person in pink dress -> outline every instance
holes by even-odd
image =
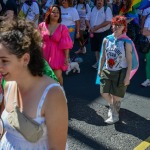
[[[63,82],[62,71],[66,71],[68,67],[69,59],[69,49],[72,49],[73,45],[73,43],[69,35],[69,32],[66,26],[61,24],[61,11],[59,6],[57,5],[52,5],[48,10],[45,16],[45,21],[39,24],[39,28],[43,41],[43,55],[46,60],[49,64],[50,66],[53,70],[57,77],[60,84],[61,85],[63,86]]]

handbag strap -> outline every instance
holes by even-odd
[[[18,101],[20,105],[19,109],[20,108],[21,110],[23,105],[22,104],[22,99],[18,88],[17,83],[16,81],[11,81],[10,85],[11,83],[10,87],[11,86],[9,90],[10,90],[9,93],[10,98],[13,98],[14,100],[13,104],[14,108],[18,107]]]
[[[31,7],[31,6],[28,5],[28,8],[26,13],[23,14],[25,14],[24,18],[26,18],[28,14]],[[25,2],[22,7],[24,7],[22,9],[24,13],[24,9],[25,5],[24,6]]]

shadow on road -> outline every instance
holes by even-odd
[[[82,121],[84,121],[89,124],[99,126],[105,126],[106,124],[104,123],[104,119],[99,115],[97,114],[95,110],[89,107],[87,102],[71,101],[70,100],[68,104],[69,112],[69,119],[75,118],[76,119]]]
[[[83,143],[89,147],[91,148],[89,149],[96,150],[108,150],[106,147],[96,141],[95,141],[89,137],[88,137],[82,133],[76,130],[71,128],[70,126],[68,130],[69,135],[79,141],[81,142],[79,143]],[[108,149],[111,150],[113,149]]]
[[[149,138],[150,128],[150,120],[146,120],[146,119],[142,117],[137,114],[126,109],[122,109],[121,107],[120,111],[120,115],[121,117],[119,123],[116,123],[115,125],[115,129],[120,132],[129,134],[142,140],[145,140],[148,136]]]

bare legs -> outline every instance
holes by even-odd
[[[121,100],[121,98],[110,94],[108,93],[101,93],[102,97],[110,104],[114,104],[119,101]]]
[[[63,86],[63,79],[62,74],[62,70],[54,70],[54,72],[61,86]]]
[[[109,117],[105,122],[109,124],[112,124],[118,121],[119,121],[119,113],[121,101],[121,98],[110,94],[108,93],[103,93],[101,94],[104,99],[108,102],[110,107],[108,113],[108,117]]]
[[[74,53],[78,54],[81,53],[85,54],[86,52],[86,47],[84,45],[84,41],[83,32],[85,31],[80,30],[80,38],[78,40],[80,47],[80,49]]]

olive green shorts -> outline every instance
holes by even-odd
[[[128,86],[124,86],[124,81],[126,74],[127,69],[125,68],[117,71],[110,71],[106,69],[103,70],[101,76],[100,83],[101,81],[100,86],[100,93],[108,93],[113,95],[116,96],[123,98],[125,94],[127,87]]]

